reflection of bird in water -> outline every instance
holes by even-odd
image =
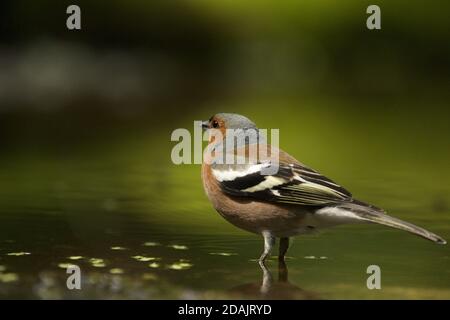
[[[274,280],[271,271],[263,264],[261,264],[263,275],[262,281],[240,285],[231,289],[229,293],[237,298],[276,299],[284,300],[293,299],[303,300],[320,299],[320,297],[315,293],[304,290],[289,282],[288,277],[288,271],[287,266],[284,260],[279,260],[278,269],[278,280]]]

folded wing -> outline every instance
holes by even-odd
[[[224,192],[234,196],[247,197],[272,202],[312,206],[322,206],[350,201],[352,197],[350,193],[342,187],[333,181],[313,170],[298,163],[280,163],[278,171],[274,174],[270,175],[264,175],[263,169],[270,166],[271,162],[260,162],[255,164],[235,165],[216,165],[212,167],[212,172]]]

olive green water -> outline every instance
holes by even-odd
[[[180,298],[236,298],[349,299],[450,299],[450,251],[448,245],[438,245],[403,232],[373,225],[342,226],[313,235],[296,238],[288,254],[288,279],[278,279],[278,262],[274,258],[267,264],[274,277],[269,292],[265,297],[261,292],[263,273],[255,261],[262,248],[262,238],[237,229],[226,222],[213,210],[203,192],[199,165],[172,165],[170,132],[177,127],[192,129],[193,121],[211,116],[198,112],[154,129],[122,132],[112,138],[59,148],[43,147],[36,141],[2,154],[0,172],[0,298],[120,298],[143,299]],[[305,163],[342,184],[358,198],[382,207],[393,215],[426,228],[450,240],[450,154],[448,117],[439,115],[447,106],[433,103],[425,114],[422,108],[399,108],[396,103],[370,108],[348,108],[348,102],[334,102],[333,107],[325,107],[330,101],[303,101],[302,107],[288,101],[243,103],[232,108],[252,117],[261,127],[280,128],[281,147]],[[66,289],[66,264],[78,264],[82,273],[81,290]],[[381,290],[369,290],[366,285],[368,265],[378,265],[381,269]],[[278,108],[278,113],[256,112]]]

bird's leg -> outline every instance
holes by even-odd
[[[278,257],[279,261],[284,261],[285,255],[289,247],[289,238],[287,237],[283,237],[285,238],[280,238],[279,252],[279,256]]]
[[[266,258],[269,256],[275,243],[275,237],[274,237],[268,232],[263,232],[264,242],[264,250],[262,254],[259,259],[259,263],[262,268],[263,268]]]

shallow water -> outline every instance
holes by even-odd
[[[273,277],[271,281],[255,261],[262,248],[262,238],[232,227],[212,209],[201,189],[199,165],[175,166],[170,161],[170,127],[156,135],[151,131],[95,145],[85,145],[61,150],[57,148],[29,146],[2,155],[0,171],[0,298],[129,298],[134,299],[195,298],[370,299],[450,299],[450,247],[435,244],[400,231],[373,225],[342,226],[313,235],[296,238],[288,254],[287,271],[272,258],[267,265]],[[330,130],[316,135],[300,135],[299,139],[287,139],[297,125],[294,120],[285,122],[281,131],[281,146],[303,161],[346,186],[358,198],[381,206],[393,215],[424,227],[450,240],[450,224],[448,149],[442,151],[442,145],[429,143],[426,136],[399,131],[387,125],[382,133],[374,136],[379,124],[376,119],[357,136],[352,136],[350,146],[336,145],[333,137],[338,131],[340,140],[355,134],[331,116],[319,121]],[[80,266],[82,273],[82,290],[66,289],[66,268],[69,263]],[[382,269],[381,290],[367,290],[368,265],[378,265]],[[313,127],[315,114],[306,110],[302,116]],[[449,130],[437,122],[434,134],[441,136]],[[416,116],[416,122],[410,120],[410,127],[420,126],[421,118]],[[272,122],[263,117],[259,120],[267,125]],[[303,133],[312,132],[309,127],[302,127]],[[149,150],[149,146],[157,146],[157,152]],[[186,127],[191,125],[190,119],[186,119]]]

